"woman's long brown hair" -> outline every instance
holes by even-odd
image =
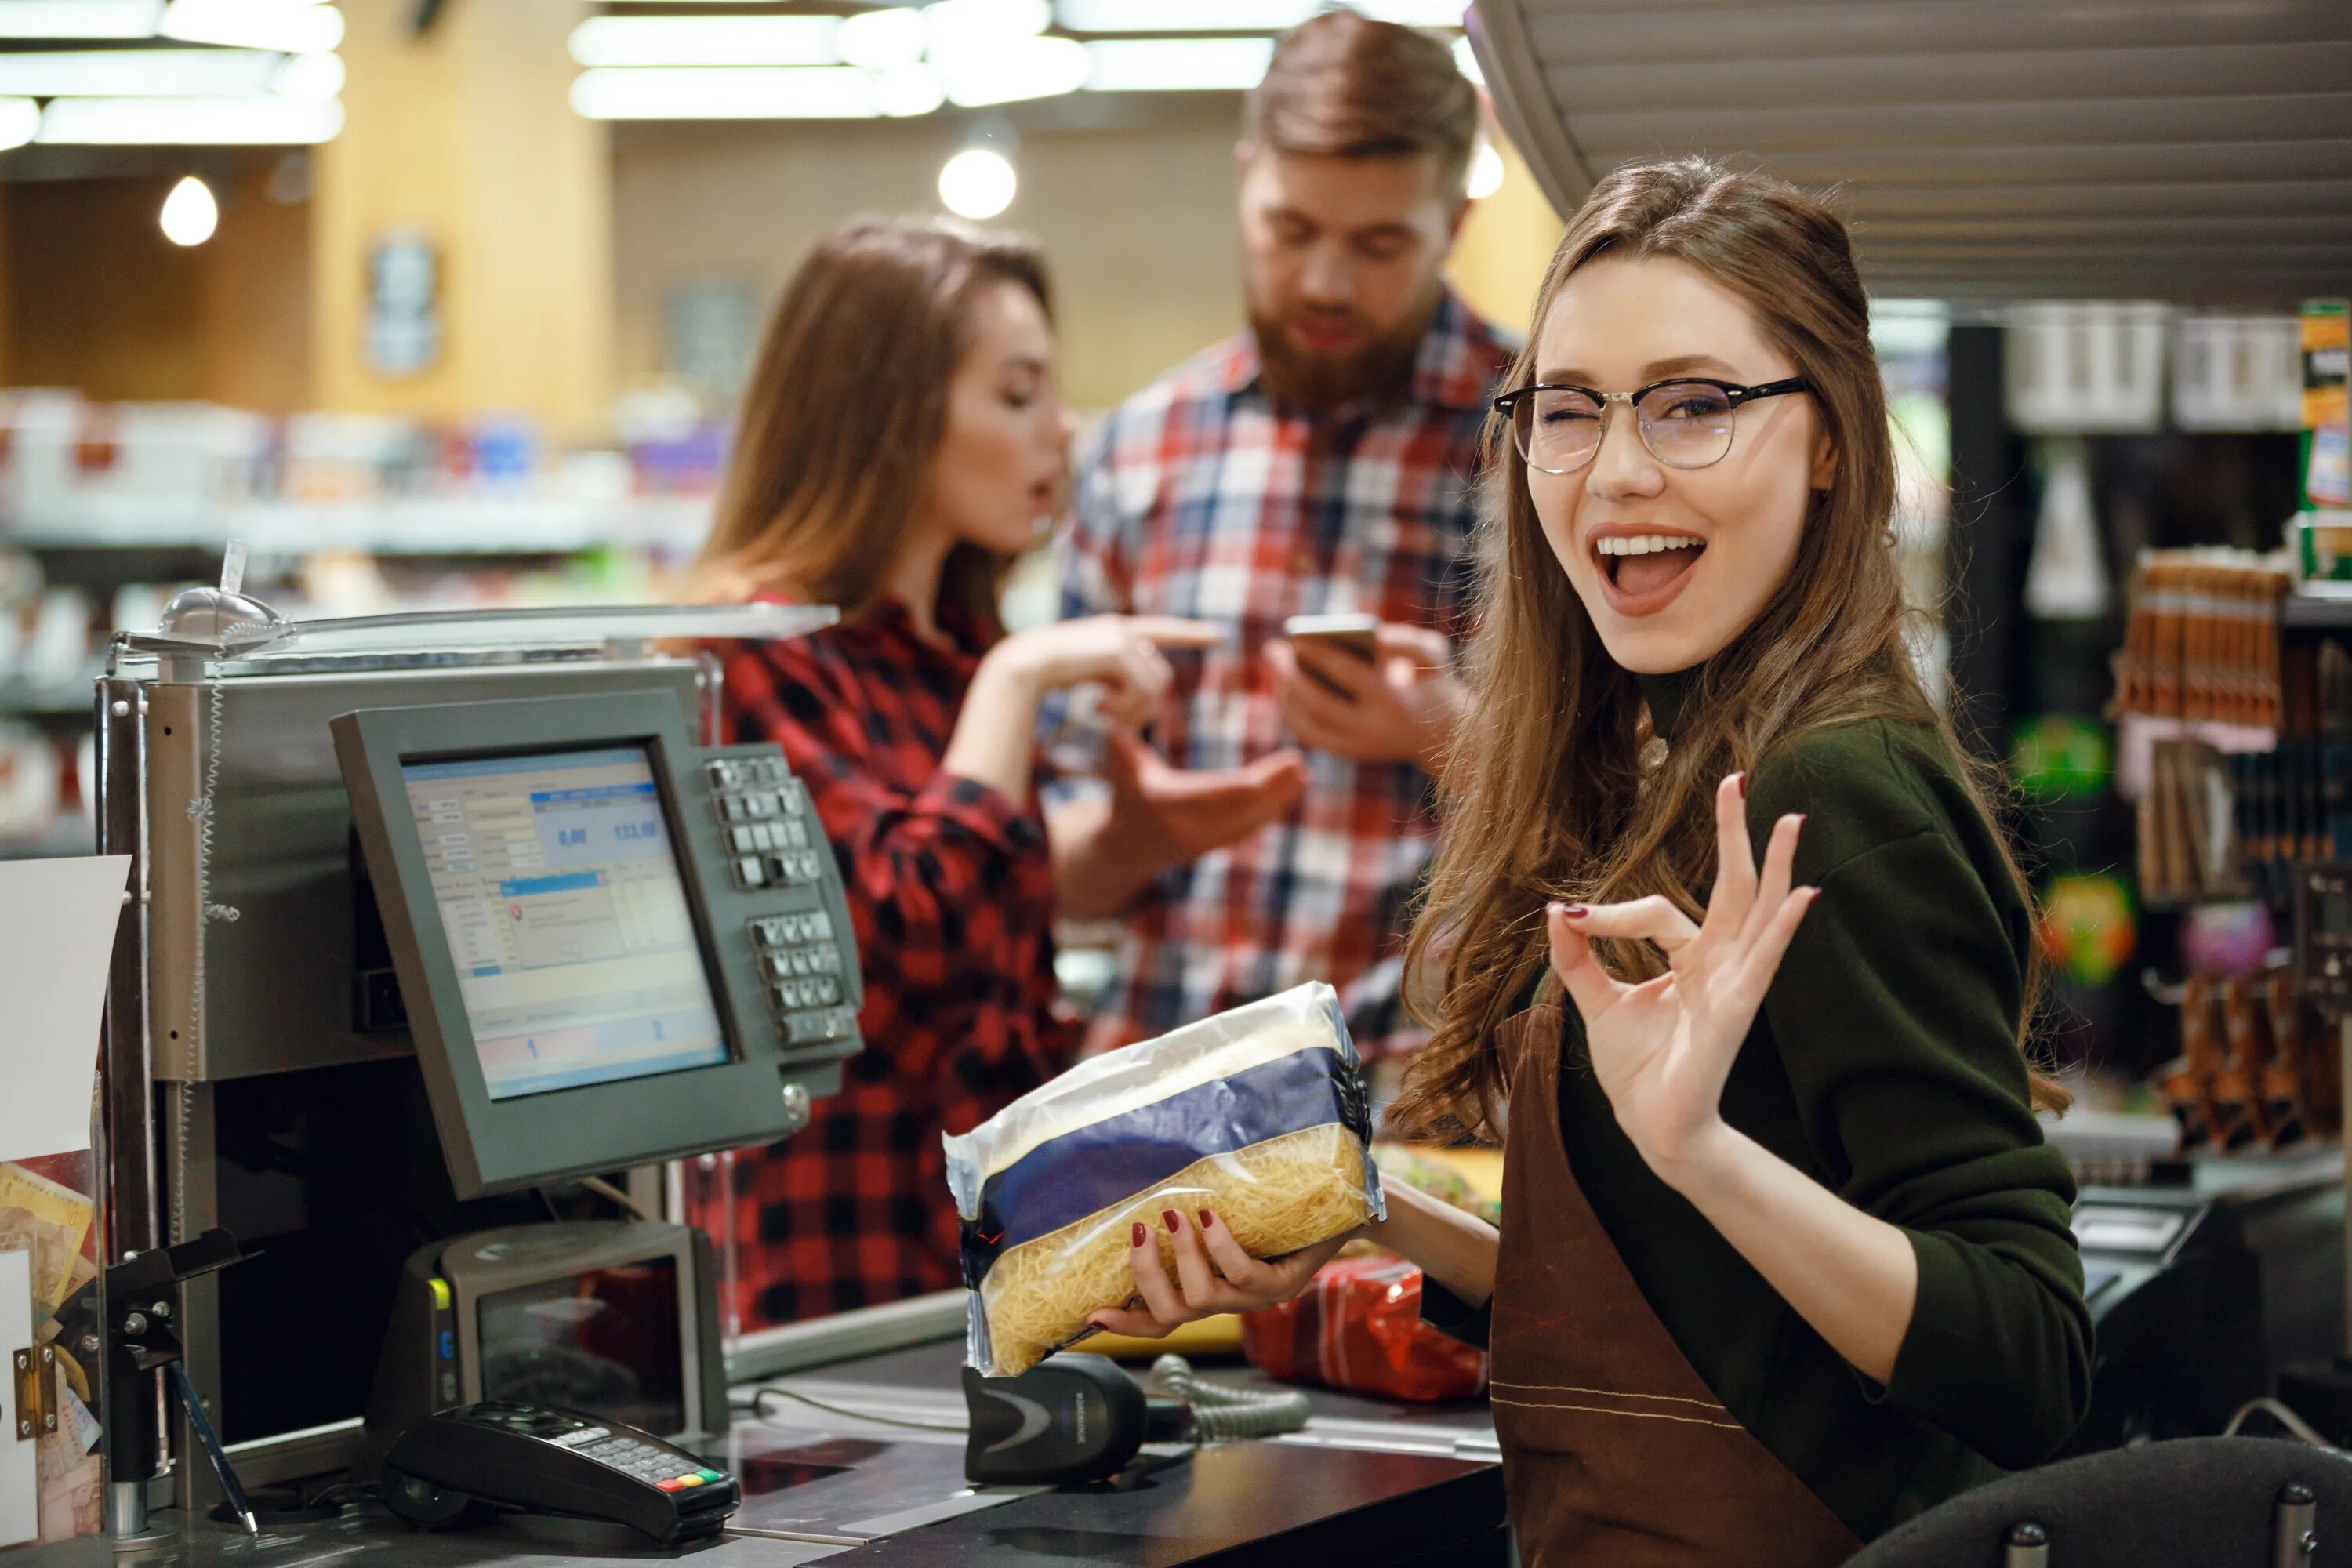
[[[1765,746],[1818,728],[1882,717],[1935,728],[1990,822],[1994,783],[1924,692],[1906,644],[1907,612],[1891,547],[1895,463],[1864,291],[1843,222],[1825,204],[1782,182],[1689,158],[1620,169],[1602,180],[1570,225],[1538,291],[1538,331],[1567,278],[1597,256],[1679,258],[1745,301],[1766,335],[1808,380],[1838,458],[1832,489],[1814,500],[1789,578],[1756,620],[1701,669],[1671,745],[1654,744],[1636,678],[1613,661],[1543,535],[1527,487],[1525,465],[1499,416],[1488,421],[1481,458],[1486,484],[1477,536],[1477,626],[1468,653],[1469,717],[1443,779],[1444,831],[1409,949],[1407,1002],[1433,1035],[1413,1061],[1386,1124],[1392,1136],[1492,1137],[1509,1084],[1492,1043],[1497,1027],[1548,975],[1547,900],[1611,902],[1662,894],[1696,917],[1714,874],[1713,789],[1727,773],[1750,769]],[[1646,943],[1614,942],[1603,958],[1629,978],[1660,973],[1664,963]],[[2030,953],[2019,1045],[2026,1048],[2041,986],[2039,950]],[[2065,1091],[2036,1072],[2031,1089],[2036,1109],[2063,1108]],[[1534,338],[1509,372],[1513,387],[1533,380]],[[2004,842],[2005,870],[2031,909],[2031,891]]]
[[[794,275],[773,310],[748,389],[711,531],[691,575],[696,598],[730,601],[769,593],[838,607],[846,620],[865,614],[883,594],[885,574],[919,507],[930,463],[945,432],[950,380],[969,344],[974,303],[988,284],[1007,281],[1030,290],[1051,317],[1049,284],[1040,251],[1030,242],[932,219],[856,218],[823,239]],[[955,606],[980,628],[997,629],[996,600],[1009,560],[960,542],[942,571],[941,607]]]

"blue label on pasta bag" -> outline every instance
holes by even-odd
[[[962,1260],[967,1285],[975,1289],[1003,1250],[1045,1235],[1155,1187],[1201,1160],[1318,1126],[1339,1122],[1361,1140],[1369,1131],[1369,1100],[1357,1066],[1330,1050],[1311,1047],[1070,1131],[1039,1145],[982,1184],[980,1220],[964,1222]]]

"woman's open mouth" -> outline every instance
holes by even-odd
[[[1706,547],[1702,539],[1686,533],[1601,535],[1593,541],[1592,550],[1612,610],[1626,616],[1654,615],[1667,606],[1688,582]]]

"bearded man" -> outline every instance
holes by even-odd
[[[1101,813],[1140,770],[1176,764],[1214,775],[1303,746],[1311,781],[1289,813],[1239,842],[1181,861],[1154,845],[1083,879],[1087,904],[1064,915],[1124,917],[1119,976],[1097,1005],[1088,1047],[1107,1049],[1317,978],[1335,985],[1358,1045],[1387,1079],[1420,1038],[1399,1002],[1402,953],[1412,899],[1436,834],[1433,783],[1462,700],[1451,667],[1469,590],[1472,485],[1480,432],[1511,347],[1446,288],[1440,271],[1467,210],[1466,176],[1479,132],[1477,98],[1444,46],[1424,34],[1335,9],[1285,34],[1249,106],[1236,155],[1249,329],[1179,367],[1117,408],[1082,461],[1061,563],[1062,614],[1146,613],[1201,619],[1227,628],[1223,647],[1174,656],[1178,684],[1145,749],[1057,703],[1043,715],[1047,745],[1081,753],[1108,744],[1101,778],[1057,786],[1056,812]],[[1368,615],[1380,622],[1374,658],[1282,632],[1289,616]]]

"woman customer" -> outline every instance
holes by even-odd
[[[1473,699],[1413,966],[1435,1016],[1389,1127],[1410,1137],[1501,1136],[1507,1149],[1501,1231],[1401,1190],[1370,1236],[1423,1265],[1430,1319],[1492,1347],[1492,1395],[1517,1539],[1528,1563],[1828,1565],[1915,1511],[2058,1447],[2086,1406],[2090,1342],[2064,1160],[2042,1140],[2034,1112],[2064,1103],[2021,1052],[2037,984],[2032,904],[1975,771],[1914,672],[1889,533],[1895,467],[1864,291],[1839,218],[1788,184],[1692,160],[1622,169],[1601,182],[1570,226],[1540,291],[1533,337],[1496,405]],[[1210,1215],[1176,1216],[1178,1279],[1162,1274],[1156,1247],[1134,1250],[1139,1307],[1099,1321],[1135,1332],[1294,1290],[1328,1247],[1270,1265],[1240,1258]]]
[[[1107,716],[1133,726],[1149,721],[1171,679],[1162,648],[1203,647],[1215,634],[1186,621],[1103,616],[1006,637],[995,607],[1005,568],[1058,513],[1071,427],[1055,393],[1049,289],[1042,258],[1028,243],[929,221],[856,220],[821,242],[787,287],[767,331],[696,585],[699,600],[779,599],[838,606],[841,624],[804,638],[722,648],[727,739],[779,743],[811,795],[845,875],[865,983],[864,1052],[845,1063],[841,1093],[820,1100],[807,1130],[737,1164],[731,1217],[700,1215],[713,1228],[731,1223],[740,1258],[736,1307],[746,1325],[784,1321],[954,1285],[959,1238],[940,1144],[1069,1065],[1077,1037],[1056,1011],[1051,924],[1057,900],[1099,908],[1177,860],[1239,837],[1286,808],[1304,782],[1299,760],[1279,755],[1230,774],[1180,773],[1126,732],[1110,746],[1108,805],[1047,825],[1034,787],[1036,707],[1045,692],[1092,686]]]

